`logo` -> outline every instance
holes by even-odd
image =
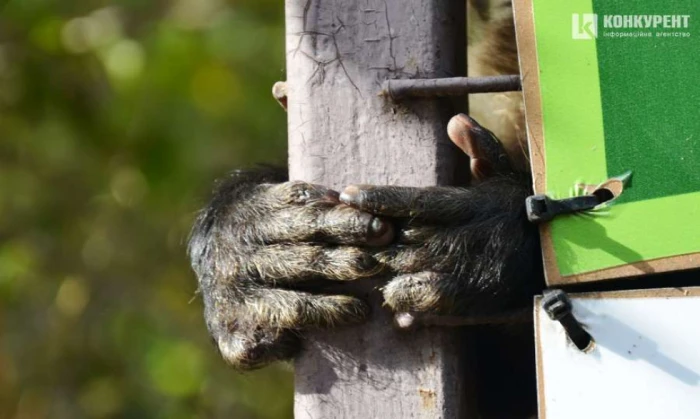
[[[608,38],[639,38],[666,37],[687,38],[691,36],[690,27],[691,15],[601,15],[600,24],[598,14],[588,13],[573,13],[572,18],[572,39],[577,40],[593,40],[599,37]]]
[[[597,38],[598,35],[597,14],[572,14],[572,39],[589,40]]]

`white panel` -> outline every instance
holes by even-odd
[[[568,340],[560,323],[550,320],[537,300],[540,409],[542,419],[666,418],[681,419],[700,418],[700,297],[578,298],[571,296],[575,315],[597,342],[593,351],[582,353]]]

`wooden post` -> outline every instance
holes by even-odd
[[[286,0],[286,32],[288,117],[290,178],[328,185],[339,190],[351,183],[365,183],[422,186],[453,183],[458,164],[463,164],[446,135],[446,126],[451,115],[464,110],[453,105],[459,101],[431,99],[395,104],[388,98],[379,95],[384,81],[391,79],[449,77],[466,75],[465,0],[426,1],[422,0]],[[390,314],[382,308],[378,291],[370,289],[365,292],[374,305],[372,321],[362,326],[312,334],[303,355],[296,362],[295,418],[299,419],[344,418],[466,418],[475,405],[465,396],[469,393],[463,341],[458,329],[426,329],[404,332],[394,329]]]

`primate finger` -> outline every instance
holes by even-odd
[[[257,290],[252,292],[237,304],[225,308],[217,308],[219,316],[208,319],[213,337],[224,359],[238,370],[249,370],[259,368],[276,361],[290,359],[300,350],[300,333],[303,329],[334,327],[362,322],[370,313],[369,305],[358,299],[342,295],[332,296],[316,296],[301,292],[282,290]]]
[[[386,305],[396,312],[418,312],[438,314],[450,314],[455,312],[455,296],[459,293],[454,289],[459,283],[452,275],[433,272],[421,272],[413,274],[401,275],[391,280],[382,290]]]
[[[390,222],[340,203],[338,193],[323,186],[299,182],[287,182],[279,184],[262,184],[247,203],[235,209],[236,219],[252,220],[247,223],[230,223],[227,228],[234,229],[226,234],[239,238],[246,243],[268,244],[275,243],[324,242],[328,243],[379,246],[387,245],[393,238],[393,228]]]
[[[322,242],[338,244],[378,246],[386,245],[392,241],[394,234],[393,224],[378,217],[343,204],[336,204],[329,207],[322,208],[314,207],[289,207],[279,211],[271,213],[258,221],[252,232],[260,236],[257,242],[264,243],[281,243]]]
[[[396,276],[385,285],[382,290],[385,304],[396,313],[403,315],[396,319],[399,327],[410,327],[418,317],[416,313],[464,317],[469,317],[472,323],[497,322],[523,314],[512,311],[514,307],[524,307],[527,303],[523,300],[518,300],[523,296],[516,296],[510,301],[500,293],[508,292],[496,276],[481,276],[475,272],[471,275],[461,275],[453,273],[431,272],[424,271]],[[445,322],[457,320],[445,318]]]
[[[455,263],[454,258],[446,254],[435,256],[427,246],[418,245],[416,246],[396,246],[377,254],[376,258],[381,264],[386,266],[394,272],[405,274],[416,273],[424,271],[427,266],[438,271],[451,271],[451,267],[446,265]]]
[[[511,176],[496,176],[471,187],[413,187],[358,185],[351,185],[345,188],[339,197],[341,201],[362,211],[381,216],[404,218],[403,223],[430,224],[437,226],[462,225],[467,222],[478,223],[491,217],[497,219],[495,215],[505,213],[512,208],[512,214],[520,214],[520,207],[524,208],[525,198],[531,193],[529,188],[523,186],[517,175]]]
[[[363,301],[353,297],[341,295],[313,295],[302,292],[276,289],[278,290],[266,290],[253,298],[246,299],[245,303],[247,311],[246,316],[251,322],[265,328],[288,329],[302,330],[309,328],[329,328],[358,323],[366,319],[370,312],[369,306]]]
[[[240,258],[232,276],[241,276],[265,283],[280,284],[293,284],[318,278],[341,281],[348,281],[373,276],[380,272],[382,267],[371,253],[361,248],[348,246],[338,246],[332,247],[316,245],[302,245],[281,244],[261,247],[252,254]]]
[[[301,340],[299,335],[290,330],[252,327],[245,328],[241,327],[236,327],[231,331],[224,332],[215,338],[220,353],[226,362],[238,370],[251,370],[263,367],[274,362],[293,358],[301,348]]]
[[[471,157],[470,168],[474,179],[480,181],[496,173],[508,173],[513,171],[510,161],[504,147],[492,132],[483,127],[470,117],[464,114],[458,114],[452,118],[448,124],[448,135],[452,141],[468,155]]]
[[[451,187],[428,187],[424,188],[412,187],[361,185],[350,185],[344,189],[340,196],[341,201],[360,210],[379,215],[414,219],[441,223],[464,219],[470,213],[469,208],[470,198],[475,192],[470,189]]]
[[[358,245],[381,246],[389,244],[394,239],[394,228],[391,222],[349,206],[345,205],[338,205],[327,211],[323,212],[316,217],[316,224],[320,238],[326,242],[341,244],[353,244]]]

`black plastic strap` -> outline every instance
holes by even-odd
[[[548,221],[559,215],[573,213],[592,209],[602,203],[600,197],[593,195],[586,195],[559,200],[552,199],[545,195],[534,195],[526,198],[526,210],[529,221],[535,223],[539,223]]]
[[[570,300],[564,291],[556,289],[545,290],[542,302],[542,305],[545,311],[552,320],[557,321],[563,326],[567,335],[577,348],[582,351],[586,350],[593,342],[593,338],[583,327],[574,316],[572,312],[572,305]]]

